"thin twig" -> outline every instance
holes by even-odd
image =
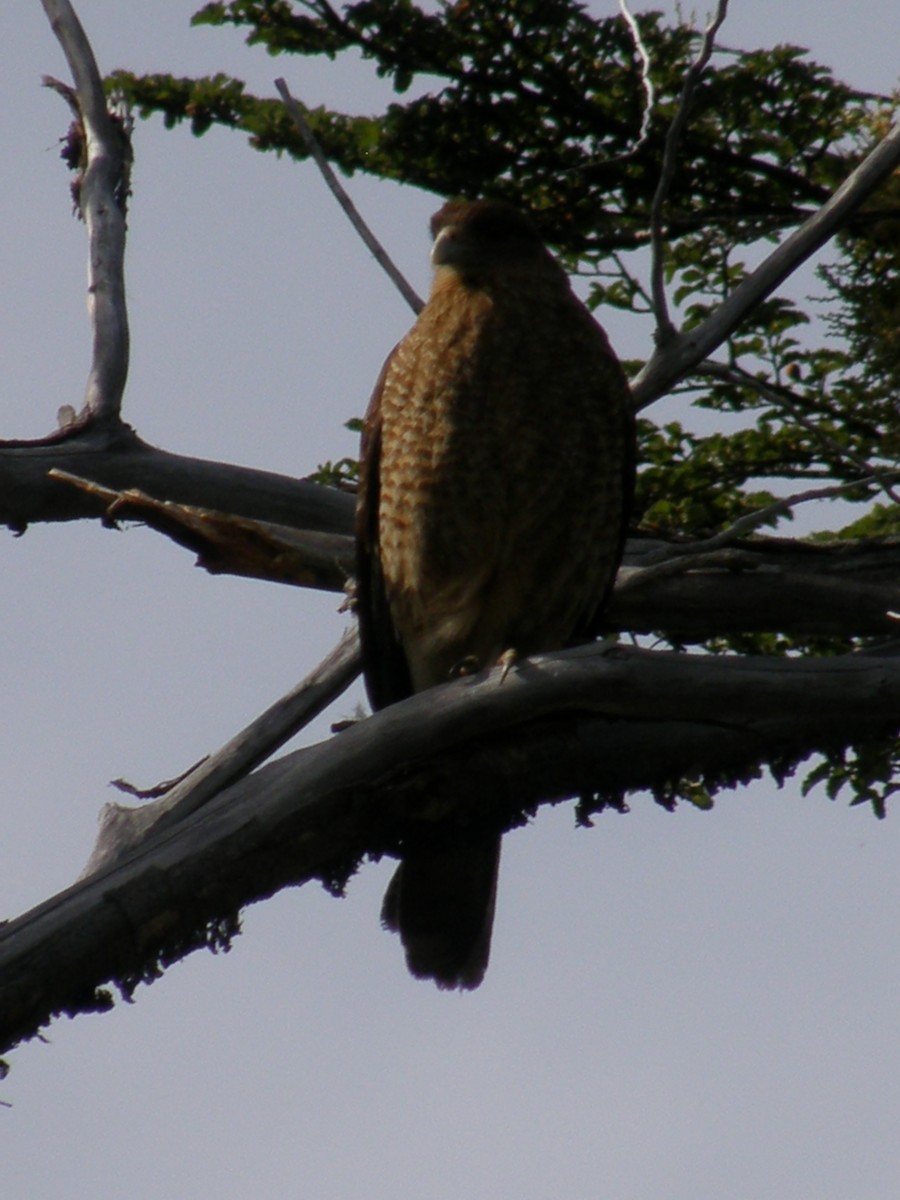
[[[171,792],[174,788],[194,773],[207,759],[209,755],[205,755],[173,778],[161,781],[149,787],[140,788],[120,776],[110,781],[110,785],[120,791],[139,800],[148,801],[157,800]]]
[[[576,268],[569,272],[571,276],[584,279],[591,283],[608,280],[615,282],[625,281],[631,290],[633,306],[628,311],[636,314],[653,315],[652,302],[646,288],[637,275],[629,269],[622,255],[617,251],[613,251],[608,255],[613,266],[609,268],[593,267]],[[637,301],[643,302],[644,307],[637,307]]]
[[[118,422],[128,369],[129,335],[124,278],[125,226],[124,199],[127,194],[131,149],[123,125],[115,122],[108,111],[100,73],[88,40],[69,0],[42,0],[43,7],[72,71],[85,141],[86,164],[79,186],[78,201],[88,234],[89,250],[88,310],[93,328],[93,353],[82,418]]]
[[[650,209],[650,229],[652,253],[651,286],[657,323],[656,334],[657,346],[664,347],[678,335],[669,312],[664,276],[665,246],[664,211],[672,181],[676,170],[678,149],[688,118],[695,88],[713,52],[716,34],[726,18],[728,0],[719,0],[716,11],[705,30],[698,53],[685,76],[676,112],[667,132],[659,178]]]
[[[277,78],[275,86],[304,141],[307,149],[317,166],[326,184],[373,256],[395,285],[414,313],[418,314],[425,304],[408,282],[363,218],[328,162],[307,120],[302,106],[291,94],[283,78]]]
[[[710,565],[704,558],[726,548],[756,529],[789,512],[799,505],[816,500],[837,498],[858,487],[871,485],[879,481],[877,476],[871,476],[837,485],[809,490],[779,499],[736,520],[728,527],[710,538],[681,545],[669,545],[649,553],[642,558],[640,567],[631,568],[622,583],[617,585],[617,591],[625,591],[646,583],[659,576],[679,573],[675,563],[683,563],[681,570],[693,570],[695,566]],[[900,470],[888,476],[900,479]]]
[[[641,86],[644,93],[644,102],[640,128],[636,143],[628,153],[633,156],[645,145],[649,137],[655,101],[655,90],[651,75],[651,61],[646,47],[643,41],[639,25],[635,17],[630,11],[626,0],[619,0],[620,12],[628,27],[640,65]]]
[[[731,543],[781,515],[785,515],[799,505],[818,500],[839,498],[855,488],[875,485],[878,481],[878,476],[870,476],[827,487],[812,489],[777,500],[762,508],[739,518],[728,528],[699,544],[699,548],[706,550],[717,549]],[[893,472],[893,478],[900,478],[900,471]]]
[[[567,169],[564,173],[569,174],[583,171],[585,166],[600,165],[605,168],[609,165],[626,162],[634,157],[649,140],[655,103],[655,89],[651,76],[651,61],[636,19],[627,6],[627,0],[619,0],[620,12],[628,28],[639,62],[641,87],[644,94],[644,100],[638,136],[634,144],[622,152],[610,155],[598,156],[589,163]]]
[[[668,344],[658,348],[632,383],[637,408],[644,408],[668,391],[673,384],[705,359],[723,343],[749,313],[837,232],[855,210],[889,177],[900,162],[900,126],[899,122],[853,171],[825,204],[796,230],[754,270],[708,318],[688,333],[678,335]]]
[[[890,480],[896,478],[897,472],[885,471],[876,467],[862,456],[842,445],[802,412],[799,403],[793,399],[787,389],[781,388],[775,389],[736,364],[729,365],[707,361],[699,367],[698,374],[731,383],[737,386],[749,388],[769,403],[788,413],[797,425],[807,430],[812,437],[840,460],[844,460],[864,472],[866,476],[878,481],[879,487],[892,502],[900,505],[900,496],[890,485]]]

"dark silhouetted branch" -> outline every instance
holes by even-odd
[[[202,945],[217,944],[235,928],[238,909],[283,887],[319,877],[339,886],[362,856],[396,852],[412,828],[448,818],[509,828],[535,807],[578,793],[616,794],[636,788],[664,789],[679,778],[748,779],[765,764],[882,735],[900,724],[900,657],[850,656],[835,659],[731,658],[640,652],[599,645],[519,662],[500,684],[501,670],[428,690],[354,725],[325,743],[294,752],[227,789],[172,829],[154,832],[120,864],[102,870],[0,928],[0,1051],[34,1034],[56,1013],[73,1014],[110,1006],[111,998],[100,990],[110,980],[130,994],[137,983],[157,977],[163,966]],[[660,744],[660,754],[638,753],[651,740]]]

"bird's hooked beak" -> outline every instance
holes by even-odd
[[[467,249],[465,240],[458,226],[453,224],[448,224],[441,229],[434,241],[431,252],[431,262],[433,267],[457,264],[467,258]]]

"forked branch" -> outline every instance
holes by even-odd
[[[651,288],[657,325],[656,334],[658,347],[664,347],[678,334],[670,318],[664,280],[665,240],[664,211],[677,164],[677,156],[683,134],[686,127],[696,86],[713,52],[717,32],[726,18],[728,0],[718,0],[717,10],[705,29],[698,52],[684,79],[677,109],[666,136],[660,173],[650,210],[650,230],[652,254],[651,271]]]
[[[118,422],[128,369],[129,355],[129,333],[124,283],[125,217],[131,150],[125,123],[114,119],[108,111],[101,76],[87,38],[69,0],[42,0],[43,6],[72,71],[81,126],[75,137],[83,139],[82,171],[77,187],[77,201],[87,229],[89,242],[89,274],[88,305],[93,331],[93,353],[81,421]]]
[[[820,209],[792,234],[739,284],[715,312],[688,333],[678,333],[657,350],[632,382],[637,408],[644,408],[661,396],[720,346],[752,310],[770,295],[804,262],[830,239],[869,196],[887,180],[900,163],[900,127],[898,123],[875,147]]]

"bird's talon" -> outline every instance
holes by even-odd
[[[517,651],[513,648],[508,648],[499,657],[496,665],[502,668],[499,684],[502,685],[512,668],[518,660],[519,656]]]
[[[344,582],[344,598],[338,608],[338,613],[355,612],[357,608],[358,598],[358,592],[356,580],[351,577]]]

